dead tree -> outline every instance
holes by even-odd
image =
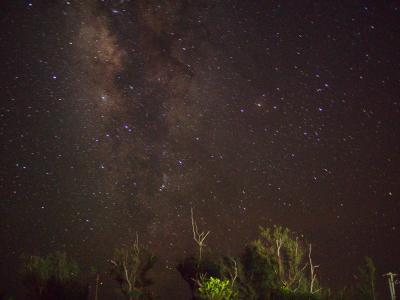
[[[193,234],[193,238],[199,248],[199,262],[201,261],[202,257],[202,250],[205,246],[205,241],[210,232],[211,231],[203,232],[199,232],[197,224],[194,219],[193,210],[193,208],[191,208],[191,219]]]

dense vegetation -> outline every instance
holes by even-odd
[[[239,257],[223,256],[212,259],[203,253],[204,243],[208,233],[199,231],[192,215],[193,237],[199,247],[199,255],[186,257],[177,265],[177,269],[190,288],[193,299],[210,300],[253,299],[278,300],[311,300],[334,299],[373,300],[379,299],[375,288],[376,270],[372,259],[366,257],[364,265],[359,268],[355,282],[352,286],[335,292],[322,284],[317,275],[318,266],[312,260],[312,245],[308,245],[289,229],[278,226],[270,228],[260,228],[260,233],[258,238],[246,246],[244,252]],[[64,253],[56,252],[44,257],[26,255],[21,258],[22,266],[20,273],[26,299],[37,300],[78,300],[99,298],[99,279],[97,275],[94,286],[89,293],[89,285],[80,276],[78,264]],[[155,256],[142,246],[137,239],[131,247],[116,249],[113,257],[110,261],[109,275],[118,283],[120,293],[128,300],[141,299],[158,299],[149,289],[153,282],[148,276],[148,272],[156,262]],[[9,296],[0,297],[0,299],[15,299]]]

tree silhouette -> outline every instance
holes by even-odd
[[[299,297],[307,297],[311,299],[318,298],[322,293],[316,275],[316,269],[318,266],[313,265],[311,257],[311,244],[306,257],[307,250],[304,246],[304,242],[300,241],[298,237],[287,228],[279,226],[275,226],[272,228],[266,228],[260,227],[260,234],[259,238],[248,245],[242,258],[243,266],[248,283],[257,294],[257,299],[284,299],[289,298],[295,295]]]
[[[147,278],[147,273],[154,265],[156,261],[156,257],[139,244],[137,235],[134,244],[130,247],[116,249],[113,258],[110,262],[112,263],[111,274],[118,283],[121,291],[126,298],[130,300],[137,299],[150,299],[151,297],[150,293],[146,288],[154,282],[151,279]]]
[[[355,277],[359,280],[355,290],[355,299],[372,300],[377,300],[376,289],[376,269],[375,265],[373,261],[370,257],[364,257],[364,264],[358,269],[358,273]]]
[[[28,298],[35,300],[51,300],[56,299],[60,300],[85,299],[87,298],[87,289],[85,285],[81,284],[78,280],[79,268],[77,263],[73,260],[67,257],[66,253],[62,252],[55,252],[45,257],[35,256],[22,256],[22,272],[23,283],[26,289]]]

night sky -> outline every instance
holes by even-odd
[[[105,270],[114,248],[131,243],[138,231],[140,241],[160,256],[156,277],[162,279],[160,290],[171,294],[170,289],[185,285],[174,269],[177,260],[197,251],[192,238],[190,211],[192,206],[200,227],[211,231],[207,244],[215,252],[238,254],[249,241],[256,238],[259,225],[280,224],[302,234],[313,244],[314,260],[319,264],[322,281],[333,286],[348,282],[365,254],[374,257],[379,273],[400,270],[400,98],[400,4],[395,1],[317,1],[105,0],[33,1],[3,0],[0,5],[0,138],[1,142],[0,185],[0,231],[1,283],[13,285],[20,253],[43,255],[55,250],[65,250],[83,265],[96,265]]]

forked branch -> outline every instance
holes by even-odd
[[[199,248],[199,262],[201,261],[202,257],[202,250],[205,246],[205,241],[210,232],[211,231],[203,232],[199,232],[199,230],[197,224],[194,219],[193,210],[193,208],[191,208],[191,220],[192,224],[193,238],[194,240],[197,244]]]

